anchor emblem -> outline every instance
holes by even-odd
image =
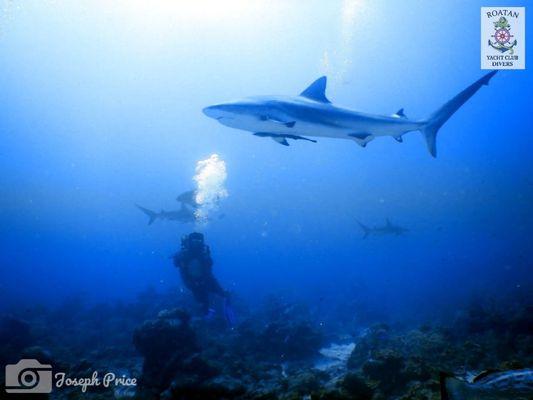
[[[511,33],[510,28],[511,26],[505,17],[501,16],[497,22],[494,22],[494,27],[495,31],[493,35],[490,36],[494,38],[494,43],[489,38],[488,45],[502,53],[509,51],[509,54],[513,55],[514,51],[513,49],[517,44],[517,40],[511,41],[514,37]]]

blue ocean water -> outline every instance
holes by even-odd
[[[403,107],[409,117],[424,118],[487,71],[480,71],[479,12],[486,2],[424,1],[312,1],[144,2],[2,1],[0,28],[0,133],[0,195],[1,251],[0,309],[5,312],[36,305],[55,305],[76,297],[90,303],[132,299],[149,287],[165,294],[183,286],[170,258],[179,248],[181,236],[200,228],[212,250],[215,276],[245,304],[254,304],[271,295],[302,299],[325,310],[346,305],[350,312],[388,320],[439,320],[473,299],[508,298],[523,299],[531,296],[533,162],[531,156],[531,93],[533,77],[529,71],[501,71],[445,124],[438,135],[439,156],[431,158],[419,133],[409,133],[401,145],[390,138],[376,139],[364,149],[349,141],[321,139],[317,144],[298,141],[284,148],[273,141],[222,126],[201,113],[203,106],[259,93],[296,95],[319,76],[328,75],[328,97],[336,104],[371,113],[390,114]],[[196,163],[216,153],[226,162],[228,196],[220,201],[220,215],[201,227],[160,220],[151,225],[134,204],[157,210],[179,209],[175,196],[193,188]],[[357,221],[370,225],[383,225],[386,218],[410,230],[406,235],[364,238]]]

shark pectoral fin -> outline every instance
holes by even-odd
[[[309,141],[315,143],[318,141],[314,140],[301,136],[297,135],[285,134],[278,134],[266,132],[257,132],[253,134],[256,136],[263,137],[269,137],[271,138],[278,143],[283,144],[281,145],[290,146],[286,139],[298,140],[302,140]]]
[[[349,137],[356,141],[357,144],[364,148],[368,143],[374,139],[374,137],[372,134],[364,133],[352,133],[347,135],[349,136]]]
[[[272,139],[278,143],[285,146],[289,146],[289,144],[286,139],[285,137],[277,136],[271,136]]]
[[[403,140],[402,136],[393,136],[393,137],[397,142],[402,143],[403,141]]]
[[[258,132],[254,133],[255,136],[264,137],[269,137],[278,143],[285,146],[289,146],[289,144],[286,139],[286,138],[280,135],[278,135],[266,132]]]
[[[294,127],[296,122],[295,121],[291,121],[287,122],[277,118],[271,117],[266,115],[262,115],[258,118],[262,121],[268,121],[283,125],[287,127],[292,128]]]
[[[258,132],[254,133],[255,136],[264,137],[269,137],[271,138],[278,143],[279,143],[285,146],[289,146],[289,144],[284,136],[266,132]]]
[[[317,141],[312,139],[307,138],[302,136],[296,135],[283,135],[283,137],[295,140],[302,140],[309,141],[315,143],[317,143]]]

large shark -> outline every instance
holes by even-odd
[[[381,136],[390,136],[402,143],[402,136],[407,132],[420,131],[425,139],[431,156],[436,157],[436,136],[439,129],[458,109],[484,85],[488,84],[497,71],[491,71],[462,91],[424,120],[414,120],[407,118],[402,109],[390,116],[374,115],[355,111],[333,105],[327,98],[325,94],[327,80],[325,76],[316,80],[298,96],[259,96],[210,106],[202,109],[206,115],[229,127],[248,131],[259,137],[268,137],[285,146],[289,145],[287,139],[317,142],[307,137],[320,137],[350,139],[364,147],[375,138]]]
[[[160,212],[156,212],[140,206],[136,205],[141,211],[149,217],[148,225],[151,225],[156,219],[176,221],[183,223],[195,222],[195,215],[193,210],[187,207],[182,204],[182,206],[179,210],[169,211],[161,210]]]
[[[398,225],[394,225],[387,217],[385,226],[369,227],[365,225],[358,221],[357,221],[364,233],[363,238],[367,238],[370,235],[380,236],[387,235],[395,235],[397,236],[402,235],[409,231],[409,230],[405,228]]]

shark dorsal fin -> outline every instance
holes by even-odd
[[[303,91],[300,95],[309,99],[320,102],[326,103],[330,103],[330,102],[325,95],[326,86],[327,82],[327,76],[322,76],[316,80]]]
[[[501,372],[499,370],[495,369],[489,369],[483,371],[473,378],[472,382],[475,383],[495,373]]]
[[[404,112],[404,109],[402,108],[399,110],[394,114],[393,115],[394,117],[403,118],[407,118]]]

